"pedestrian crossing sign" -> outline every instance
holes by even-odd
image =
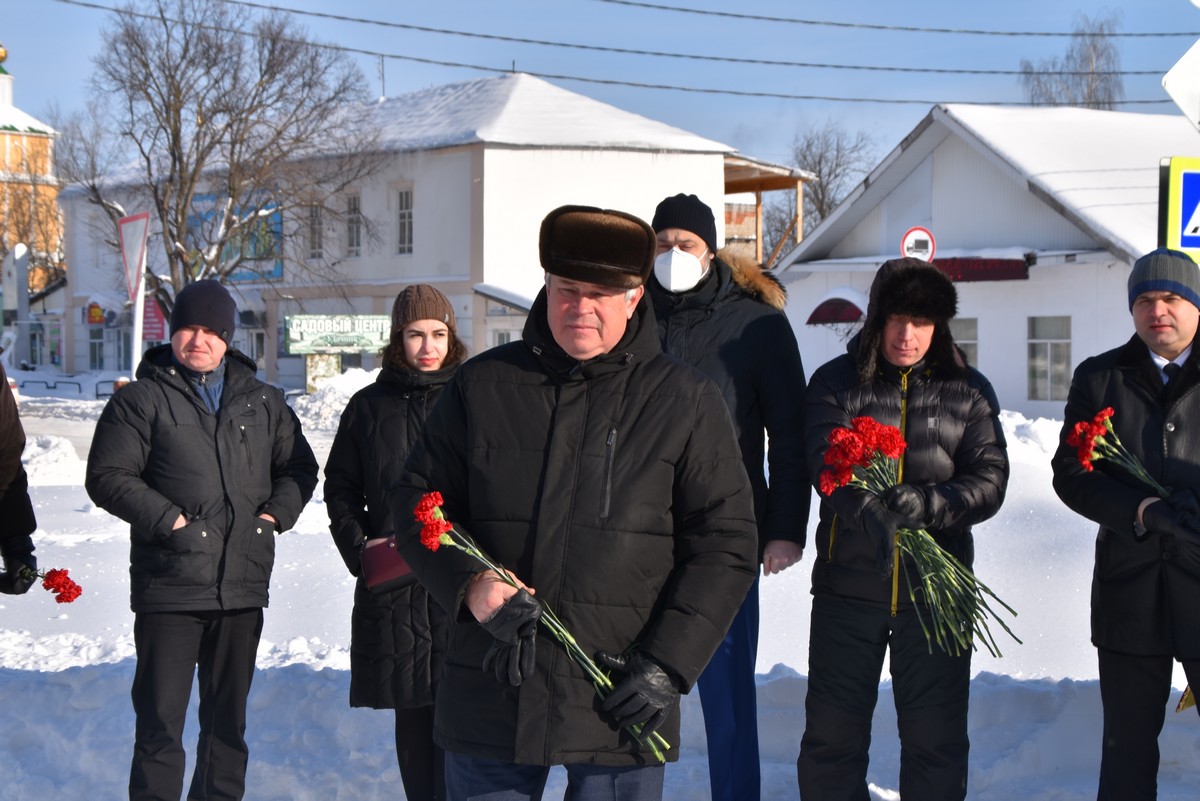
[[[1163,159],[1160,171],[1159,235],[1159,245],[1186,252],[1200,263],[1200,157],[1171,157]]]

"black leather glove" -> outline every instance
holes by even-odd
[[[537,628],[542,611],[540,605],[525,589],[521,589],[480,624],[494,639],[484,658],[482,665],[483,670],[493,672],[498,681],[518,686],[533,674],[535,663],[535,648]]]
[[[1196,519],[1189,513],[1176,510],[1168,501],[1155,501],[1146,506],[1142,514],[1142,523],[1147,530],[1170,534],[1180,538],[1193,539],[1200,536],[1200,531],[1195,527]]]
[[[34,547],[30,536],[0,540],[0,555],[3,561],[5,572],[0,575],[0,593],[14,595],[25,594],[36,581],[37,560],[33,555]]]
[[[679,701],[680,691],[675,680],[670,677],[663,668],[651,659],[637,652],[627,655],[599,651],[596,655],[595,660],[601,667],[623,672],[624,678],[614,680],[615,687],[603,701],[603,709],[613,715],[618,725],[624,729],[642,723],[641,738],[647,738],[659,728]]]
[[[1165,500],[1174,510],[1190,515],[1194,521],[1193,525],[1200,524],[1200,499],[1191,488],[1180,488],[1172,491]]]
[[[907,484],[898,484],[888,489],[882,496],[883,501],[886,507],[897,515],[903,527],[915,530],[927,528],[930,524],[930,519],[927,496],[919,487]]]
[[[890,510],[878,499],[871,499],[864,508],[862,514],[862,525],[867,534],[877,542],[877,562],[882,578],[886,579],[891,576],[894,565],[895,534],[899,528],[906,527],[896,514]]]

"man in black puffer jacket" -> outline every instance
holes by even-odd
[[[403,531],[402,553],[433,597],[451,614],[452,632],[435,711],[437,741],[446,751],[448,798],[458,799],[521,789],[538,799],[550,765],[565,764],[574,798],[651,801],[662,797],[664,769],[627,728],[635,723],[660,732],[672,745],[665,758],[679,758],[679,694],[690,689],[724,635],[755,576],[757,547],[751,490],[722,395],[709,378],[661,352],[650,306],[642,297],[655,252],[654,232],[631,214],[570,205],[552,211],[541,224],[541,258],[547,282],[530,311],[522,340],[491,349],[468,361],[447,385],[406,465],[410,475],[395,494],[394,514]],[[529,593],[496,580],[473,558],[446,546],[434,553],[422,547],[412,508],[428,490],[442,493],[446,517],[551,607],[589,655],[598,651],[616,686],[602,702],[588,677],[538,624],[538,606]]]
[[[1091,638],[1097,650],[1104,723],[1098,801],[1142,801],[1155,798],[1159,760],[1158,737],[1163,726],[1175,659],[1181,662],[1192,690],[1200,689],[1200,459],[1200,360],[1194,338],[1200,325],[1200,267],[1184,252],[1159,248],[1137,260],[1128,279],[1128,300],[1136,332],[1125,345],[1082,361],[1074,373],[1065,410],[1060,445],[1053,458],[1054,490],[1071,509],[1098,524],[1091,596]],[[1077,424],[1090,421],[1105,407],[1115,410],[1109,421],[1121,442],[1170,494],[1164,500],[1139,479],[1107,459],[1096,459],[1093,469],[1085,468],[1067,439]]]
[[[872,285],[866,322],[845,353],[816,370],[806,394],[806,443],[809,471],[818,479],[831,432],[862,415],[901,429],[907,444],[901,464],[902,483],[882,497],[857,486],[843,486],[822,499],[816,545],[806,722],[798,764],[800,795],[806,801],[849,801],[868,797],[866,779],[871,723],[885,650],[889,650],[901,750],[900,796],[923,801],[957,801],[966,797],[969,740],[967,734],[970,651],[955,656],[930,646],[907,593],[909,571],[903,570],[895,532],[901,528],[926,528],[939,544],[970,569],[974,551],[971,526],[995,515],[1003,500],[1010,472],[997,399],[989,381],[964,362],[947,325],[958,309],[954,284],[936,268],[916,259],[899,259],[882,264]]]
[[[191,283],[179,292],[170,319],[171,343],[149,349],[138,368],[136,381],[117,391],[101,413],[88,457],[85,486],[94,503],[131,524],[130,574],[137,664],[132,692],[136,720],[135,745],[130,778],[130,799],[180,799],[185,765],[182,736],[194,672],[199,668],[201,728],[189,798],[242,799],[248,754],[244,736],[246,707],[274,559],[275,535],[292,528],[316,486],[318,466],[297,420],[280,391],[256,379],[254,362],[229,346],[235,326],[235,303],[224,286],[212,279]]]
[[[745,466],[753,486],[763,576],[776,575],[800,560],[805,542],[811,496],[803,443],[804,371],[795,335],[783,310],[787,296],[780,282],[750,261],[724,252],[718,257],[715,218],[710,208],[695,195],[677,194],[660,202],[652,222],[657,238],[657,255],[648,286],[664,351],[698,368],[718,384],[730,409]],[[759,595],[756,580],[724,640],[699,680],[707,743],[712,801],[758,801],[761,795],[755,668],[758,647]],[[764,453],[769,460],[770,482],[764,472]]]

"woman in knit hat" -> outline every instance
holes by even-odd
[[[368,541],[390,535],[384,492],[399,476],[409,452],[422,432],[426,416],[452,374],[466,357],[466,350],[457,334],[454,309],[444,294],[428,284],[416,284],[401,290],[393,305],[390,343],[382,353],[383,365],[375,382],[354,395],[345,409],[325,467],[325,499],[334,540],[350,572],[358,577],[352,619],[350,705],[395,710],[397,756],[407,799],[425,801],[444,798],[442,752],[433,742],[434,695],[443,657],[448,626],[444,613],[411,576],[402,586],[372,591],[362,576],[360,555]]]

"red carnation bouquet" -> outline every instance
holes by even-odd
[[[894,569],[903,568],[908,579],[908,592],[932,653],[934,643],[948,654],[957,655],[974,645],[976,638],[994,656],[1002,656],[988,625],[989,617],[996,622],[1017,642],[1021,642],[990,606],[989,597],[1015,617],[1017,613],[999,598],[956,558],[944,550],[927,531],[902,528],[895,534],[900,556]],[[850,428],[840,427],[831,432],[823,462],[829,467],[819,475],[819,491],[826,496],[841,486],[854,485],[880,495],[899,482],[899,462],[907,446],[902,433],[897,427],[882,424],[869,416],[853,418]]]
[[[1102,459],[1110,460],[1134,476],[1160,497],[1166,498],[1170,493],[1150,475],[1138,459],[1124,447],[1110,422],[1115,410],[1111,407],[1106,407],[1096,414],[1092,420],[1077,422],[1067,438],[1067,444],[1077,449],[1077,457],[1081,465],[1089,472],[1094,470],[1093,462]]]
[[[473,539],[454,528],[452,523],[446,519],[441,508],[444,500],[439,491],[424,494],[414,510],[414,518],[422,524],[421,541],[426,548],[435,552],[443,545],[459,549],[483,564],[503,581],[513,587],[521,586],[510,573],[483,551]],[[570,657],[584,672],[592,682],[598,696],[603,699],[615,688],[611,679],[578,644],[575,638],[545,601],[534,597],[542,609],[541,622],[564,648]],[[638,741],[648,746],[660,763],[665,763],[664,751],[671,747],[657,731],[647,738],[641,736],[642,724],[636,724],[629,729]]]
[[[53,569],[43,572],[26,567],[21,570],[21,576],[27,580],[38,578],[42,579],[43,589],[55,593],[55,603],[73,603],[82,593],[82,587],[70,578],[68,569]]]
[[[1121,442],[1113,427],[1111,419],[1115,413],[1113,407],[1106,407],[1098,412],[1092,419],[1077,422],[1067,438],[1067,444],[1076,449],[1079,462],[1089,472],[1094,470],[1093,462],[1104,459],[1111,461],[1136,478],[1160,498],[1167,498],[1170,492],[1151,476],[1139,460]],[[1185,688],[1175,712],[1181,712],[1197,703],[1189,684]]]

